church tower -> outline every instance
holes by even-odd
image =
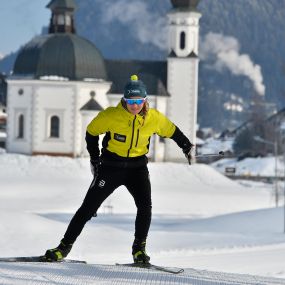
[[[197,6],[200,0],[171,0],[173,8],[168,15],[169,21],[169,54],[167,60],[167,88],[170,95],[167,110],[167,115],[184,133],[194,145],[196,140],[197,111],[198,95],[198,65],[199,61],[198,56],[199,28],[199,20],[201,15],[197,10]],[[165,161],[180,161],[184,160],[183,154],[178,151],[175,143],[171,140],[166,140]]]

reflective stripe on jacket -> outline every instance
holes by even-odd
[[[157,110],[150,108],[146,116],[144,117],[140,115],[133,115],[124,108],[120,102],[116,107],[110,107],[100,112],[90,123],[87,128],[87,132],[93,136],[97,136],[101,134],[108,133],[109,140],[106,149],[122,157],[135,157],[145,155],[149,150],[150,137],[155,133],[163,137],[169,138],[174,134],[176,127],[170,120]]]

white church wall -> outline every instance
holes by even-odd
[[[98,115],[99,111],[86,111],[82,110],[81,112],[82,122],[82,129],[84,132],[84,133],[81,137],[80,156],[87,157],[89,156],[89,154],[86,147],[85,135],[86,129],[88,125],[93,119],[95,117]],[[100,140],[99,142],[100,148],[101,150],[101,146],[102,136],[100,136]]]
[[[157,135],[155,135],[154,138],[154,149],[155,147],[154,154],[154,161],[159,162],[160,162],[164,161],[165,157],[165,142],[166,140],[162,138]],[[168,98],[170,97],[162,96],[154,96],[155,100],[155,104],[156,105],[152,106],[165,115],[166,115],[167,110]]]
[[[77,123],[76,141],[75,146],[75,156],[88,156],[88,152],[86,151],[85,134],[87,126],[91,121],[99,112],[97,111],[79,111],[94,95],[94,98],[102,108],[107,108],[110,104],[109,100],[106,94],[106,92],[110,89],[111,83],[102,81],[98,82],[91,81],[89,82],[80,82],[76,83],[77,89],[77,98],[78,96],[77,105],[78,116]]]
[[[34,125],[34,138],[33,153],[51,153],[69,155],[74,155],[74,140],[75,122],[76,118],[74,110],[75,110],[76,98],[75,94],[76,90],[73,86],[67,83],[58,83],[54,82],[48,83],[40,82],[35,92],[34,110],[34,118],[36,123]],[[58,138],[50,137],[50,120],[52,116],[58,116],[60,120],[60,130]]]
[[[31,153],[32,127],[31,129],[32,115],[32,99],[33,87],[26,83],[8,80],[7,105],[7,139],[6,146],[8,152],[13,152],[27,154]],[[19,135],[19,116],[23,115],[23,135],[21,138]]]
[[[168,116],[181,130],[190,140],[191,142],[195,144],[196,137],[197,103],[198,69],[198,58],[168,58],[168,90],[171,95],[169,99],[167,114]],[[184,159],[183,154],[178,152],[177,146],[173,141],[169,140],[166,143],[166,160],[175,161],[183,161]]]
[[[105,82],[100,83],[92,82],[77,82],[76,85],[78,97],[77,105],[77,109],[79,110],[93,97],[103,109],[109,106],[110,104],[107,96],[106,93],[110,87],[110,84],[106,84]]]
[[[110,106],[117,106],[123,96],[123,94],[108,94],[108,96],[107,94]]]
[[[10,80],[8,87],[9,93],[8,99],[10,103],[7,110],[9,114],[8,119],[8,130],[7,151],[12,152],[31,154],[53,154],[75,156],[81,156],[86,147],[84,138],[85,138],[86,125],[94,118],[91,116],[83,120],[80,110],[90,99],[91,92],[95,92],[95,98],[100,105],[109,106],[110,104],[106,94],[112,84],[109,82],[89,82],[67,81],[45,80]],[[58,116],[60,123],[59,137],[50,137],[51,126],[50,121],[52,116]],[[17,138],[17,118],[20,114],[24,114],[24,138]],[[23,94],[19,94],[19,90],[23,90]]]
[[[74,109],[72,110],[74,118],[73,135],[73,155],[76,157],[81,155],[82,149],[82,137],[84,132],[82,126],[82,117],[80,113],[80,110],[82,106],[82,97],[80,92],[81,90],[80,86],[81,88],[80,82],[73,81],[72,84],[73,84],[75,93],[74,94]]]
[[[94,98],[104,109],[111,105],[110,104],[108,97],[108,95],[106,95],[110,88],[112,83],[107,81],[88,81],[84,82],[78,82],[78,91],[81,102],[79,103],[83,105],[90,100],[91,92],[95,92],[95,96]]]

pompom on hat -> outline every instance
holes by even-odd
[[[132,97],[137,97],[146,98],[147,94],[146,88],[144,84],[141,80],[139,80],[137,75],[132,75],[129,82],[126,85],[124,89],[124,98],[128,99]]]

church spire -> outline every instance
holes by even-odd
[[[74,20],[74,11],[76,8],[76,4],[75,6],[74,0],[51,0],[49,4],[46,7],[50,9],[52,12],[49,29],[49,33],[75,33]]]
[[[199,0],[171,0],[174,9],[172,9],[168,15],[169,17],[169,32],[170,36],[169,47],[169,54],[172,58],[174,54],[178,57],[188,57],[192,58],[194,55],[198,56],[199,29],[199,20],[201,16],[197,9],[198,3],[199,5]]]

